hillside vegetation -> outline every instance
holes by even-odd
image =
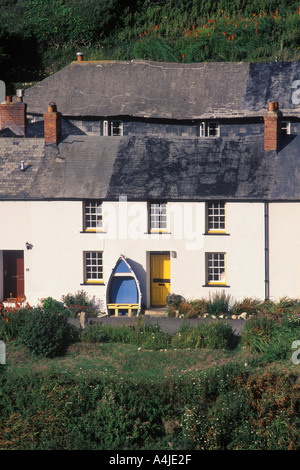
[[[255,0],[250,3],[243,0],[225,0],[216,2],[209,0],[47,0],[0,0],[0,78],[8,82],[38,80],[58,70],[76,57],[75,52],[84,52],[86,60],[96,60],[115,59],[120,60],[143,59],[159,61],[184,62],[219,61],[283,61],[298,60],[300,56],[300,2],[284,0]]]

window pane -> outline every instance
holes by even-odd
[[[103,280],[103,256],[102,252],[86,252],[85,255],[85,279],[86,281],[93,280]]]
[[[207,256],[207,279],[208,283],[224,283],[225,281],[225,253],[208,253]]]
[[[225,207],[225,203],[221,202],[211,202],[213,203],[208,203],[207,208],[207,230],[210,231],[216,231],[220,230],[224,231],[226,227]]]
[[[86,201],[84,205],[85,217],[84,215],[85,225],[85,229],[102,229],[102,202],[98,201]]]
[[[150,204],[150,215],[149,219],[150,223],[150,230],[159,230],[166,229],[167,227],[167,207],[166,203],[158,204],[160,203],[152,203],[154,204]]]

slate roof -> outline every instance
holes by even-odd
[[[29,199],[35,196],[35,178],[42,164],[44,157],[44,139],[29,139],[8,137],[6,138],[2,137],[0,140],[0,195],[1,199]],[[24,171],[21,170],[21,161],[24,161]]]
[[[205,139],[191,137],[151,136],[94,137],[82,135],[68,135],[57,145],[44,145],[44,138],[0,138],[0,199],[79,199],[96,198],[116,201],[122,195],[132,200],[200,201],[214,199],[258,201],[263,200],[300,200],[300,135],[280,136],[280,151],[264,152],[263,135],[248,135],[244,137]],[[61,71],[26,91],[25,98],[29,113],[44,114],[50,101],[55,101],[59,110],[65,116],[101,116],[126,115],[181,119],[194,119],[209,116],[241,116],[265,114],[269,101],[278,101],[283,114],[293,114],[300,117],[300,106],[292,102],[293,82],[300,77],[300,63],[247,64],[237,63],[170,64],[139,61],[124,62],[74,62]],[[20,170],[20,161],[25,160],[25,171]]]
[[[28,114],[42,114],[46,111],[49,102],[54,101],[59,111],[66,116],[130,116],[175,119],[196,119],[225,116],[264,115],[270,101],[279,101],[279,106],[284,114],[300,116],[300,105],[293,102],[292,95],[295,90],[292,86],[295,81],[300,79],[300,62],[250,63],[236,63],[232,62],[183,64],[179,63],[165,63],[138,60],[122,61],[74,62],[36,85],[26,90],[24,100],[28,106]]]
[[[117,200],[121,196],[126,196],[130,200],[165,200],[198,201],[214,199],[237,200],[300,200],[300,175],[299,156],[300,136],[296,136],[290,143],[277,153],[263,151],[263,137],[251,136],[234,140],[223,138],[211,140],[149,137],[122,137],[118,138],[102,137],[70,136],[57,146],[48,145],[43,151],[43,139],[29,139],[32,148],[25,153],[26,139],[0,139],[0,165],[5,174],[0,187],[0,197],[14,199],[74,199],[97,198],[108,200]],[[19,167],[21,155],[28,167],[27,171],[21,172]],[[10,150],[3,150],[2,142],[11,140]],[[13,140],[19,141],[18,150],[14,152]]]

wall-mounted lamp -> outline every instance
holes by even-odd
[[[172,258],[177,258],[177,252],[175,251],[171,251],[171,254]]]
[[[26,249],[29,250],[30,250],[34,247],[33,246],[31,243],[27,242],[26,242],[25,246],[26,244]]]

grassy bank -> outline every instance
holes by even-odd
[[[292,342],[300,336],[298,316],[283,321],[257,316],[246,321],[243,337],[232,342],[234,336],[224,321],[219,329],[219,320],[214,320],[205,328],[183,328],[171,337],[162,332],[158,326],[146,327],[141,319],[136,319],[135,326],[110,328],[100,323],[70,336],[67,350],[50,358],[38,349],[35,342],[24,343],[22,320],[6,337],[6,364],[0,365],[0,450],[28,449],[37,450],[117,450],[201,450],[292,450],[299,449],[297,430],[299,426],[299,366],[296,360],[292,360]],[[36,324],[31,332],[41,344],[41,330]],[[208,338],[213,330],[216,337],[214,344],[210,344]],[[9,322],[3,321],[2,335]]]

